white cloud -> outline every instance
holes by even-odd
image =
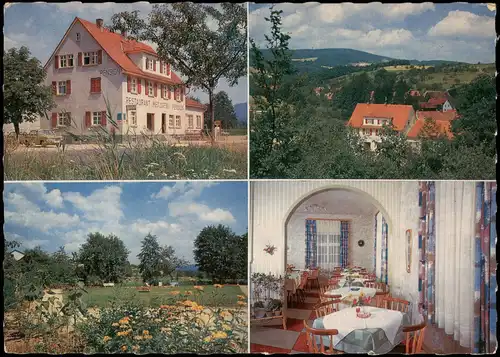
[[[495,38],[495,20],[493,17],[485,16],[481,16],[465,11],[455,10],[457,11],[450,11],[446,17],[439,22],[428,31],[429,36],[442,37],[464,37]]]
[[[193,182],[183,181],[179,181],[173,185],[166,185],[161,188],[159,192],[151,195],[151,198],[155,199],[161,199],[168,200],[175,194],[179,194],[178,200],[192,200],[199,197],[205,188],[211,187],[216,185],[219,183],[208,181]]]
[[[76,192],[63,193],[64,200],[72,203],[75,208],[83,213],[85,218],[90,221],[103,221],[107,222],[112,221],[117,221],[123,216],[120,201],[122,190],[121,186],[108,186],[94,191],[88,196],[84,196],[80,193]]]
[[[194,215],[199,219],[203,221],[212,222],[217,222],[221,223],[226,222],[234,222],[235,220],[232,214],[228,211],[220,208],[212,209],[208,206],[204,204],[192,202],[174,202],[169,204],[169,209],[170,215],[174,217]]]

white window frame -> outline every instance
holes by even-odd
[[[154,92],[153,83],[152,81],[148,81],[148,96],[152,97],[154,96]]]
[[[182,127],[181,117],[180,115],[176,115],[175,120],[175,126],[178,130],[179,129]]]
[[[58,81],[57,84],[57,95],[63,96],[67,94],[67,82],[65,81]],[[63,88],[64,88],[64,91],[60,90]]]
[[[137,93],[137,79],[134,77],[132,77],[131,80],[131,92],[133,93]]]
[[[74,67],[74,58],[73,54],[67,54],[65,55],[60,55],[58,59],[59,61],[59,68],[70,68]],[[71,60],[71,66],[69,63]]]
[[[98,52],[96,51],[92,52],[84,52],[83,55],[83,66],[90,66],[98,64]],[[85,59],[87,58],[89,59],[89,63],[85,63]]]
[[[153,71],[154,71],[154,67],[153,62],[155,60],[148,58],[146,58],[146,70]]]
[[[188,129],[194,129],[194,120],[193,115],[189,114],[187,115],[188,123]]]
[[[317,266],[324,270],[330,271],[334,268],[340,266],[341,251],[340,242],[340,232],[336,233],[317,233]]]
[[[130,125],[134,127],[137,126],[137,114],[136,110],[131,110],[129,113],[130,121]]]
[[[66,120],[68,117],[68,113],[63,112],[59,112],[58,114],[57,112],[57,126],[60,127],[67,127]]]
[[[175,124],[175,119],[174,115],[169,115],[168,127],[170,128],[174,128]]]
[[[168,86],[166,85],[162,85],[162,96],[164,99],[168,99]]]
[[[101,112],[99,111],[97,112],[92,112],[92,126],[97,126],[101,125],[101,120],[102,120],[101,116]]]
[[[197,115],[196,118],[196,126],[197,128],[201,128],[201,124],[202,120],[201,119],[201,115]]]
[[[76,34],[76,40],[78,43],[81,39],[81,35],[78,31]]]

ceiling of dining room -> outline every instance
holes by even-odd
[[[296,210],[295,213],[312,213],[321,214],[319,213],[338,215],[346,214],[351,215],[374,215],[378,210],[367,198],[364,194],[347,190],[337,189],[322,192],[314,195],[305,200]]]

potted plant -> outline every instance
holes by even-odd
[[[269,307],[275,316],[277,316],[281,315],[282,303],[283,302],[279,299],[272,299],[270,302]]]
[[[263,318],[266,314],[266,309],[263,301],[256,301],[254,304],[254,313],[256,318]]]

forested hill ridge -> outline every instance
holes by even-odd
[[[299,49],[291,50],[292,56],[292,60],[296,68],[300,72],[306,72],[315,71],[336,66],[356,65],[381,64],[389,62],[393,64],[406,64],[426,66],[433,66],[443,64],[456,64],[461,62],[438,60],[430,60],[426,61],[397,59],[385,56],[382,56],[359,50],[339,48],[330,48],[326,49]],[[264,59],[272,56],[270,50],[266,49],[261,49]],[[254,63],[252,53],[251,54],[251,67]]]

